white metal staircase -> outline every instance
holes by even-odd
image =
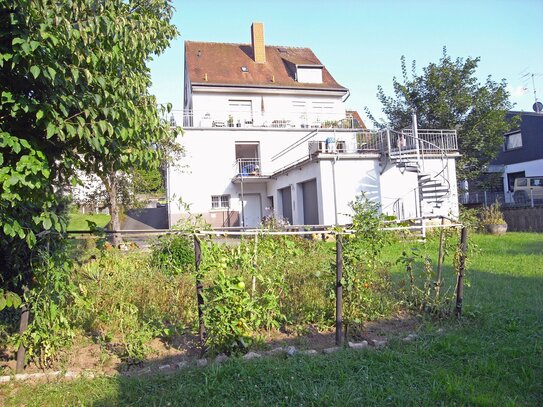
[[[441,208],[451,193],[451,186],[448,174],[448,152],[457,150],[456,132],[449,130],[417,130],[416,125],[415,117],[413,129],[409,129],[398,132],[387,129],[387,136],[386,161],[403,171],[417,173],[417,187],[411,192],[415,193],[418,204],[418,217],[423,218],[433,216],[435,210]],[[403,204],[400,197],[394,204],[393,210],[399,219],[403,219]],[[435,162],[437,158],[441,164],[439,167],[426,165],[429,157]]]

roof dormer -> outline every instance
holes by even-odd
[[[307,64],[296,64],[296,78],[297,82],[304,83],[323,84],[323,65]]]

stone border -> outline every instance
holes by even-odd
[[[226,354],[220,354],[210,361],[206,358],[196,359],[193,364],[185,360],[174,363],[161,365],[154,369],[149,366],[129,374],[118,373],[110,376],[121,376],[134,377],[152,374],[153,372],[167,374],[192,366],[199,367],[204,367],[211,363],[216,364],[220,364],[230,359]],[[0,383],[6,383],[12,381],[36,380],[53,378],[68,379],[69,380],[82,377],[91,379],[100,376],[92,371],[72,372],[74,371],[53,371],[55,372],[41,373],[18,374],[5,376],[0,376]],[[298,354],[303,355],[319,355],[318,351],[313,349],[305,350],[299,350],[292,346],[278,347],[271,350],[260,353],[251,351],[241,357],[243,360],[251,360],[259,358],[263,356],[270,356],[282,353],[288,357],[292,357]],[[379,349],[385,347],[387,343],[386,339],[382,340],[376,340],[357,342],[348,342],[346,347],[339,347],[339,346],[323,349],[321,354],[331,354],[344,349],[360,350],[361,349]],[[413,333],[402,339],[405,342],[410,342],[418,339],[418,335]],[[107,377],[108,375],[103,374],[101,375]]]

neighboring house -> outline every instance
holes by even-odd
[[[502,175],[504,198],[506,203],[513,203],[513,186],[516,178],[524,177],[543,176],[543,113],[512,111],[507,113],[507,118],[511,119],[516,116],[520,116],[519,127],[515,130],[509,132],[504,135],[504,143],[502,149],[497,157],[488,168],[489,172],[498,173]]]
[[[183,123],[184,135],[180,140],[186,151],[186,170],[168,169],[168,190],[170,226],[187,215],[186,206],[176,203],[180,197],[193,214],[202,214],[211,225],[217,227],[235,226],[258,227],[264,215],[285,218],[292,224],[319,225],[343,224],[351,222],[349,203],[363,192],[369,200],[380,203],[383,212],[402,218],[445,215],[458,216],[455,159],[458,155],[455,131],[439,130],[418,130],[418,138],[411,129],[398,132],[368,130],[357,112],[346,110],[344,104],[350,91],[338,83],[310,49],[280,46],[265,46],[262,23],[254,23],[251,28],[252,44],[185,42],[184,116],[175,118],[177,123]]]

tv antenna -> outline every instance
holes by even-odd
[[[541,74],[537,74],[531,73],[528,72],[521,76],[523,79],[528,80],[529,77],[531,77],[533,90],[534,98],[534,103],[532,107],[535,112],[538,113],[543,113],[543,103],[540,102],[537,97],[535,82],[535,76],[541,76]]]

